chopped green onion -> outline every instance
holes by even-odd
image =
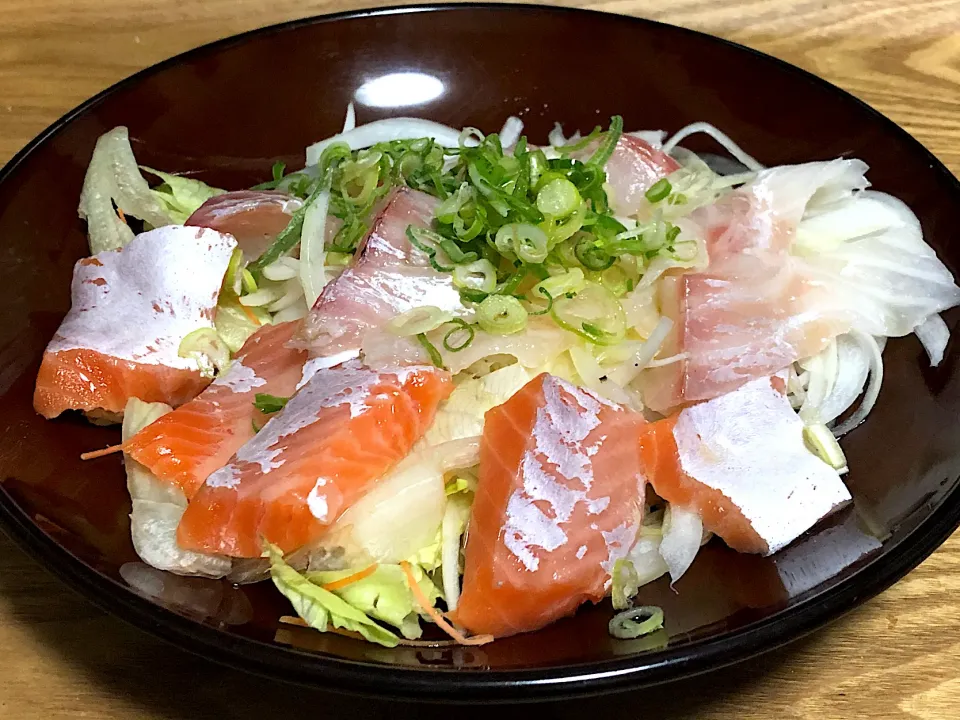
[[[545,296],[548,302],[546,306],[542,309],[537,311],[528,311],[528,315],[533,316],[537,316],[549,314],[552,310],[554,301],[553,297],[547,290],[538,286],[533,289],[537,292],[535,293]]]
[[[575,234],[583,227],[588,208],[586,203],[581,203],[578,209],[561,223],[557,224],[555,219],[551,218],[547,220],[542,224],[553,243],[558,243],[571,237]]]
[[[662,178],[652,185],[645,193],[646,199],[651,203],[656,203],[661,201],[668,197],[672,190],[671,183],[666,178]]]
[[[252,273],[247,269],[245,268],[241,270],[241,286],[244,293],[255,293],[258,289],[258,285]]]
[[[615,345],[622,341],[626,332],[626,317],[622,307],[614,295],[607,289],[600,285],[591,283],[573,297],[559,298],[554,304],[551,314],[557,324],[563,328],[593,343],[600,345]]]
[[[485,294],[490,294],[496,291],[497,281],[496,267],[487,259],[480,259],[470,263],[458,265],[454,268],[452,273],[454,285],[462,290],[466,289],[479,291]]]
[[[451,261],[456,264],[467,263],[471,262],[477,259],[477,254],[473,252],[464,253],[457,244],[452,240],[445,238],[439,242],[439,246]]]
[[[527,322],[527,313],[518,299],[509,295],[490,295],[480,303],[477,309],[478,323],[483,330],[491,334],[502,335],[509,335],[523,330]]]
[[[453,317],[451,313],[434,306],[420,306],[409,310],[394,317],[387,323],[388,331],[399,336],[408,336],[417,335],[431,331],[450,321]]]
[[[602,245],[600,241],[588,233],[584,233],[575,246],[575,254],[579,262],[588,269],[596,271],[603,270],[612,266],[616,258],[607,251]]]
[[[548,251],[548,237],[541,229],[533,225],[525,223],[516,223],[501,227],[496,234],[495,241],[497,248],[511,251],[521,260],[528,263],[541,263],[546,259]]]
[[[847,469],[847,462],[843,451],[832,432],[826,425],[822,424],[806,425],[803,430],[803,436],[806,444],[819,458],[838,471]]]
[[[276,396],[264,393],[255,393],[254,404],[256,409],[265,414],[270,414],[278,412],[285,407],[290,398],[286,397]]]
[[[664,617],[662,609],[654,606],[641,606],[622,611],[614,616],[609,622],[608,629],[611,636],[618,639],[635,639],[654,632],[662,628]]]
[[[631,606],[630,600],[637,592],[639,588],[639,577],[633,564],[629,559],[621,558],[614,563],[611,586],[612,603],[615,610],[625,610]]]
[[[425,333],[419,333],[416,337],[421,346],[425,349],[433,365],[439,368],[444,368],[442,356],[437,349],[427,337]]]
[[[461,288],[460,291],[461,300],[464,302],[479,303],[483,301],[490,293],[486,293],[468,288]]]
[[[242,290],[242,276],[243,254],[241,249],[237,246],[232,253],[224,278],[222,285],[223,289],[235,295],[239,295]]]
[[[623,129],[623,121],[622,117],[617,115],[612,117],[610,127],[602,139],[598,148],[587,162],[587,165],[598,167],[604,167],[611,156],[622,135]]]
[[[218,373],[223,373],[230,362],[230,353],[228,348],[214,328],[200,328],[189,333],[183,338],[178,348],[178,357],[194,359],[197,363],[201,376],[205,378],[212,378]]]
[[[503,295],[512,295],[517,289],[521,283],[526,277],[528,273],[528,267],[520,267],[515,270],[505,281],[498,286],[497,293]]]
[[[350,253],[332,252],[327,252],[325,260],[325,264],[329,267],[345,267],[351,263],[353,257]]]
[[[472,325],[459,318],[453,318],[450,322],[456,326],[445,334],[443,341],[444,348],[450,352],[458,352],[463,350],[473,342],[475,335],[475,331]],[[463,342],[457,343],[451,341],[451,337],[461,332],[466,333],[466,337]]]
[[[602,285],[613,293],[618,298],[622,297],[632,289],[634,282],[622,265],[618,264],[603,270],[600,276],[600,281]]]
[[[570,270],[543,280],[533,288],[534,295],[545,293],[553,297],[559,297],[568,293],[576,293],[586,287],[586,280],[583,271],[579,268],[571,268]]]
[[[537,194],[536,203],[538,209],[545,215],[557,218],[568,216],[578,208],[581,202],[581,197],[575,185],[565,178],[557,178],[549,182],[541,188]]]

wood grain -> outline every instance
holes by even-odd
[[[808,720],[847,718],[944,720],[960,717],[960,536],[956,536],[898,585],[820,633],[755,661],[702,678],[647,692],[553,705],[538,711],[555,718],[572,718],[600,710],[608,717],[696,718],[702,720],[773,718]],[[189,656],[111,618],[70,592],[0,536],[0,718],[205,719],[321,716],[446,718],[479,715],[480,710],[412,706],[357,700],[270,684]],[[575,4],[626,14],[638,14],[716,34],[777,56],[812,71],[849,90],[907,128],[955,172],[960,172],[960,0],[741,0],[600,0]],[[287,19],[379,4],[346,0],[174,0],[161,3],[137,0],[0,0],[0,162],[4,162],[59,115],[112,83],[152,63],[211,40]],[[499,710],[509,716],[532,713],[529,708]]]

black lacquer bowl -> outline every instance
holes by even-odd
[[[393,115],[420,115],[451,125],[497,129],[509,114],[521,115],[531,138],[542,142],[555,120],[584,131],[621,113],[628,128],[674,129],[698,119],[718,125],[766,165],[854,155],[870,163],[873,186],[904,199],[919,215],[927,239],[956,274],[960,267],[960,184],[932,155],[900,128],[838,88],[772,58],[705,35],[638,19],[556,8],[457,6],[355,13],[277,26],[209,45],[153,67],[113,87],[60,120],[9,163],[0,176],[0,394],[0,525],[62,579],[117,615],[200,655],[264,675],[341,690],[431,699],[557,697],[650,684],[726,665],[800,637],[883,590],[936,549],[960,522],[960,377],[957,366],[960,344],[952,342],[942,366],[931,370],[916,338],[892,341],[885,353],[886,377],[879,403],[868,421],[844,440],[855,504],[771,559],[737,555],[716,541],[707,546],[673,592],[664,578],[643,590],[642,602],[664,607],[667,631],[652,640],[613,641],[606,632],[610,606],[591,607],[545,630],[476,648],[385,648],[278,624],[286,603],[268,583],[237,590],[214,581],[187,580],[173,593],[157,596],[129,541],[129,501],[119,460],[79,461],[80,452],[117,442],[117,430],[90,426],[74,418],[45,422],[31,410],[31,394],[42,351],[68,307],[71,267],[85,252],[85,234],[76,209],[84,171],[97,136],[116,125],[127,125],[140,163],[170,171],[189,171],[217,186],[240,189],[266,179],[278,158],[296,168],[305,146],[340,129],[347,102],[355,98],[360,122]],[[395,80],[372,82],[394,73],[406,73],[400,91]],[[589,54],[579,53],[576,38],[591,37]],[[955,329],[960,314],[951,311],[946,322]],[[718,150],[707,142],[694,149]]]

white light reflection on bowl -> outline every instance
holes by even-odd
[[[399,72],[381,76],[365,82],[355,93],[355,99],[362,104],[370,107],[389,108],[419,105],[439,97],[444,91],[444,86],[441,80],[436,77],[419,72]]]

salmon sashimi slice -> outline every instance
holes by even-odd
[[[183,337],[196,330],[213,327],[213,318],[222,280],[236,242],[232,237],[209,229],[166,226],[139,235],[123,249],[102,252],[76,263],[71,287],[72,306],[45,351],[36,383],[34,406],[39,414],[52,419],[68,409],[122,413],[128,399],[134,396],[144,401],[179,405],[197,395],[210,381],[202,377],[197,359],[179,357],[178,350]]]
[[[254,424],[262,426],[267,420],[254,406],[255,394],[262,393],[283,397],[292,395],[300,378],[306,352],[285,347],[298,327],[298,322],[264,326],[248,339],[235,357],[226,373],[215,380],[197,397],[142,429],[124,444],[125,452],[161,480],[178,486],[190,500],[211,473],[227,464],[232,456],[255,435]]]
[[[754,182],[731,193],[713,205],[701,208],[680,223],[684,232],[701,236],[705,240],[710,263],[706,270],[663,279],[660,297],[661,311],[675,323],[660,355],[683,354],[684,360],[644,373],[644,398],[647,405],[660,413],[687,402],[709,399],[731,391],[753,379],[770,376],[799,359],[819,353],[834,336],[849,331],[853,317],[850,307],[801,259],[790,254],[791,245],[805,211],[812,201],[823,203],[849,197],[866,185],[864,164],[852,159],[775,168],[760,172]]]
[[[264,538],[288,553],[314,541],[378,479],[409,452],[433,421],[438,405],[453,390],[449,374],[429,365],[373,371],[353,362],[315,372],[279,413],[236,453],[227,465],[211,474],[190,502],[178,529],[178,542],[183,548],[238,557],[260,557]]]
[[[704,527],[718,535],[739,552],[773,554],[852,499],[837,472],[808,449],[803,438],[804,424],[792,408],[779,378],[763,378],[747,383],[734,392],[683,409],[677,414],[646,425],[639,436],[646,475],[658,495],[670,503],[701,514]]]
[[[395,316],[416,307],[430,305],[458,314],[465,312],[451,274],[436,271],[430,264],[428,256],[410,243],[406,233],[408,226],[427,228],[431,225],[438,200],[424,193],[406,188],[393,190],[374,221],[353,264],[335,280],[326,285],[305,321],[304,334],[312,358],[341,358],[358,355],[365,333],[383,327]]]
[[[454,621],[474,633],[499,637],[536,630],[574,612],[581,603],[601,600],[606,594],[614,562],[626,555],[634,543],[642,516],[645,483],[636,439],[644,422],[641,416],[551,375],[541,373],[503,404],[486,412],[480,455],[480,475],[466,543],[463,588]]]
[[[622,135],[605,167],[610,205],[617,214],[623,216],[633,216],[648,205],[645,195],[646,191],[659,180],[681,168],[679,163],[671,157],[640,138],[632,135]]]

